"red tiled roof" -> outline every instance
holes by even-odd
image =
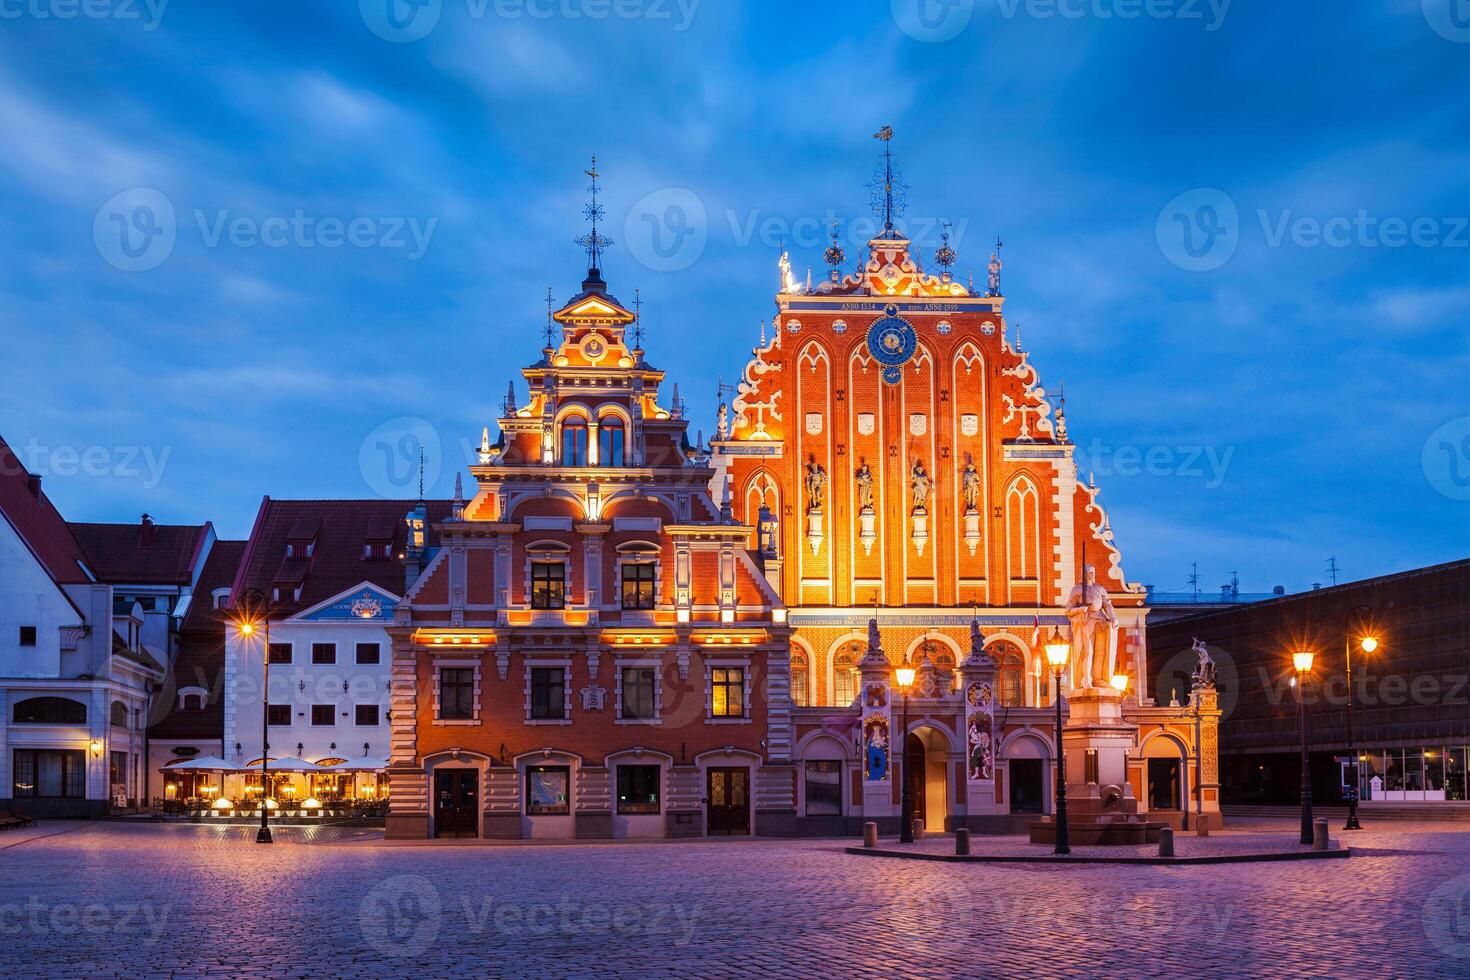
[[[269,596],[276,586],[301,586],[300,601],[272,600],[276,612],[287,615],[324,601],[366,580],[398,596],[405,592],[405,568],[399,557],[408,543],[405,517],[418,503],[411,500],[275,500],[264,498],[232,589],[232,601],[237,601],[249,589],[258,589]],[[451,501],[427,501],[429,524],[449,518]],[[311,557],[286,557],[287,544],[304,545],[308,540],[313,543]],[[364,558],[364,545],[390,543],[387,557]],[[429,532],[431,546],[438,543],[431,525]]]
[[[176,661],[160,695],[167,702],[155,705],[150,735],[157,738],[220,739],[223,731],[224,620],[228,614],[226,610],[213,608],[212,593],[217,589],[231,586],[247,546],[246,541],[215,541],[194,591],[189,610],[181,624]],[[187,687],[201,687],[207,691],[203,710],[183,712],[179,709],[178,690]]]
[[[31,475],[4,440],[0,437],[0,512],[14,526],[21,537],[57,584],[83,583],[89,581],[84,569],[87,556],[62,517],[41,489],[37,477],[33,491]]]
[[[116,584],[160,584],[186,586],[192,584],[194,567],[211,531],[210,525],[158,525],[150,521],[134,524],[70,523],[71,531],[90,560],[90,566],[101,581]]]

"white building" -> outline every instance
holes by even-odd
[[[29,473],[5,442],[0,439],[0,809],[13,809],[35,816],[80,816],[105,814],[113,802],[126,805],[140,793],[150,691],[164,676],[165,666],[144,644],[147,615],[137,602],[119,601],[112,586],[99,581],[81,545],[41,489],[41,479]]]

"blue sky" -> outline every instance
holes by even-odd
[[[925,0],[804,4],[677,0],[431,0],[420,10],[391,1],[103,4],[84,17],[64,0],[0,0],[0,341],[0,431],[36,470],[70,519],[214,521],[224,535],[246,534],[261,498],[414,495],[402,448],[428,440],[432,491],[445,495],[517,368],[537,358],[548,284],[564,300],[580,280],[584,167],[598,153],[612,239],[604,272],[621,299],[643,290],[650,359],[670,372],[700,425],[712,429],[716,378],[736,375],[772,306],[778,240],[787,238],[799,274],[822,265],[817,231],[832,216],[860,237],[879,126],[892,123],[907,182],[910,231],[930,255],[941,220],[955,223],[960,273],[982,269],[995,236],[1005,238],[1007,312],[1049,387],[1065,378],[1071,433],[1102,486],[1130,578],[1177,590],[1196,560],[1208,590],[1238,571],[1246,590],[1326,582],[1329,555],[1351,579],[1465,556],[1470,535],[1470,230],[1470,35],[1448,0],[1347,4],[1154,0],[1151,17],[1124,0]]]

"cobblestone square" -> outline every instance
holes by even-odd
[[[273,847],[255,845],[251,829],[178,825],[54,823],[0,838],[0,967],[5,976],[49,977],[673,976],[1445,976],[1470,975],[1470,828],[1448,824],[1380,824],[1348,837],[1356,853],[1348,860],[1167,868],[1143,866],[957,865],[877,859],[844,854],[845,841],[730,840],[670,843],[503,846],[382,844],[378,831],[281,828]],[[1281,831],[1278,821],[1237,824],[1245,830]]]

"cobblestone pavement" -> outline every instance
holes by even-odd
[[[255,846],[251,829],[116,824],[51,824],[17,844],[0,835],[0,972],[7,976],[81,977],[188,976],[813,976],[1446,976],[1470,976],[1470,826],[1383,823],[1348,837],[1357,854],[1349,860],[1203,867],[959,865],[874,859],[843,854],[844,841],[732,841],[516,847],[379,846],[361,832],[280,830],[274,847]]]

